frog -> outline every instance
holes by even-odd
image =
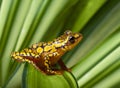
[[[81,33],[73,33],[72,31],[68,30],[66,31],[59,37],[55,39],[52,40],[54,41],[45,42],[41,42],[33,44],[32,45],[31,47],[27,48],[24,49],[19,52],[16,51],[11,53],[11,57],[15,60],[19,62],[27,62],[31,64],[37,69],[43,73],[48,74],[46,75],[62,74],[63,74],[64,71],[70,71],[68,72],[72,71],[66,66],[61,58],[64,54],[72,49],[81,41],[83,37]],[[55,69],[56,64],[58,64],[60,67],[60,69]]]

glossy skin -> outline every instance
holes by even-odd
[[[28,48],[24,49],[20,52],[14,52],[10,55],[16,60],[22,62],[26,62],[30,63],[36,68],[46,74],[50,74],[48,75],[55,74],[62,74],[63,70],[70,71],[64,64],[60,58],[64,55],[64,53],[70,50],[76,46],[81,40],[82,39],[82,35],[78,33],[72,33],[72,32],[68,30],[69,31],[65,31],[63,35],[62,35],[56,39],[55,39],[52,41],[46,43],[44,42],[36,43],[38,44],[33,44],[31,48]],[[61,68],[59,71],[58,69],[56,70],[52,68],[57,62],[61,67]]]

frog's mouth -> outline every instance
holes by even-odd
[[[75,41],[77,45],[83,38],[83,35],[79,33],[76,33],[75,35],[76,36],[75,39],[76,37]],[[77,37],[76,35],[77,34]]]

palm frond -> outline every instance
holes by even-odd
[[[48,87],[55,88],[90,88],[92,87],[99,88],[120,87],[120,53],[119,55],[120,49],[120,10],[119,12],[120,4],[120,0],[83,0],[85,1],[79,0],[22,0],[0,0],[0,87],[5,88],[39,88],[37,87],[46,88],[50,88]],[[53,39],[57,37],[61,34],[68,29],[72,30],[74,32],[79,32],[83,34],[83,39],[81,43],[72,50],[65,54],[62,58],[66,64],[72,71],[72,73],[66,72],[62,75],[56,75],[50,76],[42,74],[31,65],[27,63],[19,63],[11,59],[10,55],[12,51],[19,51],[25,48],[30,46],[35,43],[43,41],[48,41]]]

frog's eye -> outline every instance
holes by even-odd
[[[69,38],[69,42],[72,43],[76,42],[75,41],[75,37],[71,36]]]

